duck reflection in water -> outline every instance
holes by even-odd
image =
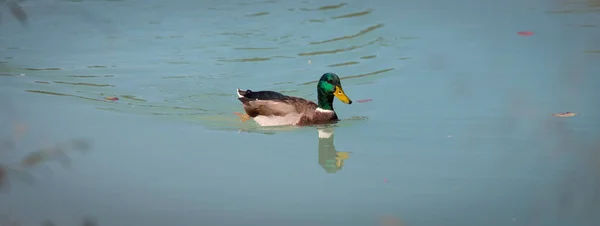
[[[328,128],[318,128],[318,161],[319,165],[324,168],[327,173],[335,173],[341,170],[344,165],[344,160],[349,159],[349,152],[338,152],[335,147],[334,142],[334,127]]]
[[[349,158],[350,152],[341,152],[337,151],[334,142],[334,127],[317,127],[318,137],[318,162],[320,166],[324,168],[327,173],[335,173],[341,170],[344,165],[344,161]],[[280,131],[292,130],[296,127],[286,127],[276,128],[278,127],[268,129],[264,128],[254,128],[248,127],[246,128],[238,128],[238,133],[244,132],[249,133],[259,133],[269,135],[273,135]]]

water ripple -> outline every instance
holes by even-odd
[[[92,98],[75,95],[69,94],[60,93],[48,91],[36,90],[24,90],[27,92],[42,94],[48,95],[59,96],[66,96],[73,97],[81,99],[96,101],[104,101],[106,100],[100,99]]]
[[[252,62],[267,61],[276,58],[293,58],[295,57],[279,56],[275,56],[271,57],[257,57],[249,58],[231,59],[221,59],[217,61],[226,62]]]
[[[378,71],[362,74],[346,76],[341,76],[340,79],[341,80],[357,78],[369,76],[375,75],[387,72],[394,70],[394,68],[387,68],[389,69],[378,70]],[[313,84],[318,82],[318,80],[314,80],[316,81],[312,81],[299,84],[300,86],[305,85]]]
[[[0,73],[0,76],[23,76],[23,74],[8,73]]]
[[[266,1],[252,2],[244,2],[238,4],[240,5],[252,5],[263,4],[276,3],[279,1],[275,0],[264,0]]]
[[[257,12],[259,13],[255,13],[247,15],[245,16],[247,17],[255,17],[267,15],[270,13],[268,12]]]
[[[21,69],[33,71],[58,71],[62,69],[58,68],[21,68]]]
[[[297,54],[300,56],[310,56],[328,54],[335,54],[341,52],[346,52],[365,47],[376,43],[381,41],[382,39],[383,38],[379,38],[375,40],[362,45],[356,45],[344,48],[337,49],[331,50],[318,51],[301,53]]]
[[[249,47],[241,47],[239,48],[232,48],[235,50],[270,50],[279,49],[276,47],[267,47],[259,48],[253,47],[255,48]]]
[[[372,9],[368,9],[368,10],[357,12],[346,14],[338,16],[332,17],[332,19],[338,19],[349,18],[363,16],[370,14],[373,10]]]
[[[97,84],[91,83],[75,82],[71,82],[57,81],[53,81],[53,83],[58,84],[65,84],[70,85],[85,86],[102,87],[115,87],[114,85],[106,84]]]
[[[391,65],[386,66],[384,60],[391,60],[392,65],[398,56],[383,57],[387,51],[380,51],[389,42],[395,43],[399,40],[379,34],[384,26],[390,25],[379,21],[367,21],[359,26],[330,27],[317,23],[341,22],[353,19],[375,19],[379,11],[375,8],[351,8],[346,2],[301,2],[295,6],[284,5],[283,1],[245,0],[232,3],[218,4],[213,8],[201,7],[208,13],[217,15],[225,12],[228,16],[218,19],[211,17],[193,19],[188,25],[193,27],[196,22],[216,23],[214,27],[206,27],[201,31],[180,30],[170,26],[175,23],[184,21],[177,17],[168,19],[161,16],[141,18],[136,23],[145,25],[143,30],[104,37],[119,45],[107,60],[92,53],[79,60],[61,64],[50,65],[56,68],[44,68],[39,65],[21,66],[31,71],[27,86],[22,89],[30,93],[67,97],[71,100],[85,102],[100,110],[140,115],[174,116],[179,119],[197,122],[207,125],[212,124],[222,127],[238,121],[231,113],[239,110],[240,105],[236,101],[231,82],[257,89],[275,89],[283,93],[314,97],[314,92],[307,93],[307,88],[299,85],[313,84],[317,81],[300,84],[314,77],[304,77],[303,73],[328,68],[353,67],[362,70],[346,77],[342,75],[341,80],[360,78],[349,82],[355,85],[379,79],[383,76],[393,75]],[[284,14],[295,14],[285,22],[290,26],[283,26],[272,18],[282,12],[264,8],[266,3],[276,3],[271,5],[282,10]],[[272,67],[281,67],[286,73],[272,72]],[[256,23],[245,25],[238,22],[253,19]],[[160,54],[143,54],[148,49]],[[117,97],[113,101],[104,99],[108,96]]]
[[[304,8],[300,8],[300,10],[305,11],[314,11],[323,10],[321,11],[336,9],[343,7],[349,4],[345,3],[339,3],[341,4],[333,5],[328,5],[322,6],[318,8],[312,9]]]
[[[358,64],[360,63],[355,61],[351,61],[349,62],[340,63],[328,65],[328,67],[337,67],[346,66]]]
[[[375,55],[367,55],[369,56],[365,56],[359,57],[362,59],[372,59],[378,57]]]
[[[121,97],[127,99],[137,101],[143,102],[147,102],[147,100],[136,97],[132,95],[121,95]]]
[[[97,78],[106,77],[104,78],[109,77],[114,77],[114,75],[106,75],[102,76],[92,75],[70,75],[65,77],[80,78]]]
[[[312,19],[310,20],[309,21],[309,22],[314,23],[324,23],[325,21],[326,20]]]
[[[368,33],[384,26],[384,24],[378,24],[369,27],[358,32],[357,34],[340,37],[335,38],[327,40],[315,42],[311,42],[310,44],[320,44],[337,41],[355,38]]]
[[[600,12],[600,0],[576,0],[572,1],[567,1],[563,3],[563,6],[568,9],[550,11],[546,13],[555,14],[565,14],[586,13],[595,13]]]
[[[167,79],[177,79],[186,78],[190,78],[194,76],[164,76],[160,78]]]

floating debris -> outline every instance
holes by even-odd
[[[111,96],[109,96],[104,98],[107,100],[114,101],[116,101],[120,99],[117,97]]]
[[[534,32],[528,31],[521,31],[516,33],[519,35],[522,36],[531,36],[535,33]]]
[[[570,112],[562,112],[564,113],[560,113],[552,114],[552,116],[561,117],[571,117],[576,116],[576,113]]]
[[[358,100],[355,102],[362,103],[370,102],[373,100],[371,99],[360,99],[362,100]]]

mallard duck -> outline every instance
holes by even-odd
[[[344,93],[339,77],[333,73],[324,73],[321,77],[317,84],[318,103],[297,97],[287,96],[275,91],[258,91],[244,90],[237,89],[238,100],[240,100],[247,115],[255,120],[260,126],[272,126],[291,125],[300,126],[314,124],[320,124],[337,121],[338,117],[333,108],[333,99],[335,95],[341,102],[348,104],[352,104],[352,100]]]

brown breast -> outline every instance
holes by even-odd
[[[313,117],[308,116],[304,115],[299,121],[296,125],[301,126],[309,125],[318,124],[328,123],[333,121],[338,120],[337,114],[334,112],[329,112],[315,111]]]

